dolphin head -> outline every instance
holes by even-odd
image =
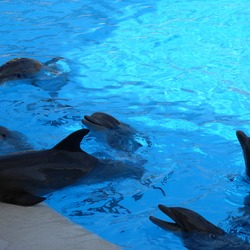
[[[0,155],[3,155],[20,151],[24,151],[33,149],[32,145],[28,142],[28,138],[23,134],[17,131],[10,130],[7,128],[3,126],[0,126]]]
[[[2,141],[6,139],[7,138],[10,131],[5,127],[4,126],[0,126],[0,141]]]
[[[198,232],[200,233],[216,235],[216,236],[223,235],[225,234],[223,230],[209,222],[203,217],[197,213],[191,210],[185,208],[177,207],[167,207],[163,205],[158,205],[159,209],[166,215],[171,218],[174,222],[169,222],[161,220],[152,216],[148,218],[155,224],[165,230],[173,231],[174,232],[178,231],[181,232]]]
[[[102,112],[96,112],[91,115],[92,116],[85,115],[83,120],[82,118],[82,123],[91,130],[96,132],[104,130],[110,130],[120,127],[118,126],[122,124],[117,119],[112,116]]]
[[[10,80],[16,80],[26,78],[28,78],[32,76],[39,71],[43,66],[41,63],[33,59],[27,58],[16,58],[7,62],[0,67],[0,83],[3,83]]]
[[[94,136],[99,139],[106,142],[110,147],[120,150],[129,152],[133,152],[144,145],[136,140],[141,137],[134,128],[127,124],[121,122],[112,116],[102,112],[95,112],[91,116],[85,115],[83,120],[82,118],[82,123],[93,132]]]
[[[246,172],[247,176],[250,177],[250,137],[247,136],[244,132],[240,131],[236,131],[236,135],[240,144],[242,148],[243,153],[245,162]]]

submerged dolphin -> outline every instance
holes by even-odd
[[[94,133],[98,137],[103,137],[107,144],[113,148],[129,152],[134,152],[139,148],[143,146],[139,141],[144,139],[149,146],[151,142],[146,138],[142,136],[133,128],[127,124],[121,122],[112,116],[102,112],[94,112],[91,116],[85,115],[83,120],[82,118],[82,123]]]
[[[31,150],[33,148],[32,147],[28,142],[27,144],[27,140],[26,136],[19,132],[10,130],[7,128],[3,126],[0,126],[0,155],[16,152],[21,151],[27,150]]]
[[[159,209],[166,215],[170,217],[174,222],[169,222],[150,216],[149,219],[155,224],[165,230],[171,231],[182,237],[184,245],[187,249],[192,250],[200,250],[205,249],[218,250],[227,249],[234,250],[239,249],[243,250],[250,249],[250,245],[246,242],[232,235],[227,234],[225,231],[211,223],[199,214],[191,210],[185,208],[179,207],[167,207],[163,205],[158,205]]]
[[[97,166],[98,160],[80,149],[80,143],[85,135],[90,131],[87,129],[81,129],[72,133],[52,148],[48,150],[32,151],[26,151],[7,155],[0,157],[0,201],[7,203],[25,206],[30,206],[36,204],[46,199],[40,196],[54,190],[64,187],[73,183],[81,177],[89,172]]]
[[[246,172],[247,176],[250,177],[250,137],[247,136],[244,132],[240,131],[236,131],[236,134],[239,142],[242,148],[243,153],[245,162]]]
[[[58,58],[54,58],[44,64],[43,64],[36,60],[28,58],[15,58],[7,62],[0,66],[0,84],[11,80],[17,80],[21,79],[30,78],[34,76],[36,74],[42,69],[44,69],[50,72],[54,72],[55,70],[54,68],[49,65],[53,65],[57,61],[63,59],[59,57]]]

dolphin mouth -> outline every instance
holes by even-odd
[[[182,230],[181,221],[178,220],[178,213],[176,210],[172,209],[160,204],[158,207],[162,212],[174,221],[175,222],[170,222],[159,219],[153,216],[150,216],[149,219],[155,224],[165,230],[176,231],[180,231]]]
[[[246,134],[242,131],[238,131],[240,130],[236,131],[236,135],[238,139],[239,143],[240,141],[241,146],[245,145],[247,141],[248,138]]]
[[[86,121],[93,124],[103,127],[104,127],[99,121],[91,116],[86,115],[85,115],[83,120],[82,118],[82,121],[85,125],[84,121],[85,123]]]

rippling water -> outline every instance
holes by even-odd
[[[152,143],[151,147],[145,146],[131,156],[118,151],[114,151],[90,138],[82,143],[82,148],[90,153],[109,153],[115,159],[128,160],[145,168],[146,172],[141,181],[128,178],[82,184],[64,189],[49,196],[48,204],[59,212],[108,240],[120,245],[125,249],[181,249],[182,242],[172,234],[159,229],[148,220],[149,215],[162,216],[156,206],[160,203],[172,206],[184,206],[200,213],[213,223],[244,238],[249,238],[248,231],[242,236],[237,229],[237,220],[247,208],[243,201],[248,197],[249,183],[245,181],[244,164],[241,149],[235,135],[235,130],[242,130],[250,134],[249,96],[250,92],[250,72],[249,68],[250,54],[249,40],[250,34],[249,18],[250,8],[249,1],[240,0],[236,1],[223,0],[219,1],[168,1],[164,0],[154,1],[147,0],[125,1],[77,1],[1,1],[1,17],[0,64],[15,57],[32,57],[44,63],[53,57],[64,57],[62,70],[67,74],[67,78],[45,79],[41,80],[39,87],[33,86],[29,80],[15,81],[4,84],[0,89],[1,101],[0,124],[23,133],[27,136],[35,148],[47,148],[52,146],[73,130],[80,128],[83,115],[99,111],[107,112],[122,121],[131,125],[148,136]]]

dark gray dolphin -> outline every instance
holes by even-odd
[[[175,231],[192,232],[198,232],[207,234],[220,235],[224,235],[225,233],[223,230],[214,225],[208,221],[203,217],[197,213],[191,210],[185,208],[179,207],[167,207],[163,205],[158,205],[158,208],[166,215],[171,218],[174,222],[174,223],[161,220],[156,218],[150,215],[150,219],[152,222],[165,230]]]
[[[26,136],[19,132],[10,130],[7,128],[3,126],[0,126],[0,155],[16,152],[21,151],[30,150],[34,148],[27,142],[27,140]]]
[[[28,58],[15,58],[7,62],[0,66],[0,84],[11,80],[16,80],[30,78],[37,74],[42,69],[44,69],[51,72],[55,74],[55,69],[52,65],[57,61],[63,59],[59,57],[58,58],[54,58],[44,64],[43,64],[36,60]]]
[[[249,178],[250,176],[250,137],[247,136],[244,132],[240,131],[236,131],[236,135],[240,144],[241,145],[244,157],[245,165],[246,169],[246,173]]]
[[[232,250],[241,249],[243,250],[250,249],[250,245],[246,242],[232,235],[227,234],[225,231],[211,223],[199,214],[191,210],[185,208],[179,207],[169,207],[162,205],[158,205],[159,209],[166,215],[171,218],[175,222],[169,222],[150,216],[149,219],[155,224],[165,230],[171,231],[175,233],[182,238],[185,247],[190,250],[200,250],[204,249],[219,250],[228,249]]]
[[[94,133],[97,138],[103,137],[107,144],[113,148],[129,152],[134,152],[143,145],[139,141],[145,140],[148,145],[150,145],[150,141],[146,138],[141,135],[133,128],[127,124],[121,122],[112,116],[102,112],[94,112],[91,116],[85,115],[83,120],[82,118],[82,123]]]
[[[3,83],[7,81],[21,79],[32,77],[35,74],[40,71],[43,66],[39,61],[33,59],[27,58],[15,58],[11,60],[0,66],[0,83]]]
[[[36,204],[46,199],[40,196],[54,190],[64,187],[73,183],[81,177],[88,173],[97,166],[98,160],[85,152],[80,147],[80,143],[85,135],[90,131],[87,129],[81,129],[74,132],[68,136],[51,149],[37,151],[37,150],[15,153],[0,157],[0,201],[7,203],[25,206],[30,206]]]

